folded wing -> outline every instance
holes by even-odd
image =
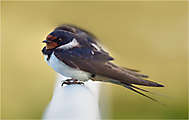
[[[146,79],[148,76],[144,75],[128,69],[125,69],[114,64],[110,62],[109,57],[103,54],[97,53],[99,54],[93,53],[93,54],[88,50],[82,51],[83,48],[74,48],[70,50],[63,50],[59,49],[55,50],[55,55],[58,59],[62,61],[68,65],[74,68],[94,74],[103,76],[120,81],[122,83],[129,84],[133,84],[146,86],[159,87],[163,87],[163,85],[157,83]]]

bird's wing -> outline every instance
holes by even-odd
[[[106,77],[116,80],[120,81],[121,83],[128,84],[132,84],[148,86],[159,87],[163,87],[163,85],[161,85],[155,82],[143,79],[148,76],[146,76],[135,72],[130,70],[119,67],[114,64],[110,62],[111,58],[108,54],[104,54],[103,52],[97,51],[92,51],[92,49],[86,47],[82,48],[80,47],[76,47],[71,49],[66,50],[60,49],[56,49],[54,52],[55,56],[60,60],[71,67],[84,71],[97,75],[105,76]]]

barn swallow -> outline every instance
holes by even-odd
[[[53,32],[50,33],[43,42],[47,44],[42,50],[43,55],[45,56],[45,60],[49,66],[50,66],[58,73],[64,76],[70,78],[62,84],[84,84],[82,83],[89,80],[108,82],[115,84],[120,85],[131,90],[148,98],[154,101],[158,101],[157,100],[141,92],[141,91],[146,92],[150,92],[140,88],[134,85],[148,86],[153,87],[165,87],[161,84],[145,79],[149,76],[141,74],[136,70],[118,66],[110,62],[114,60],[114,58],[110,56],[108,52],[104,50],[98,42],[96,37],[91,33],[85,30],[80,28],[73,25],[63,24],[63,25],[56,27]]]

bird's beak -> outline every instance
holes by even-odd
[[[50,40],[45,40],[41,42],[46,43],[46,49],[52,49],[58,46],[59,45],[55,42]]]
[[[47,40],[45,40],[41,42],[45,43],[49,43],[49,41]]]

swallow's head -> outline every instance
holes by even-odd
[[[72,41],[74,37],[74,34],[68,31],[62,30],[55,30],[49,34],[43,42],[46,43],[46,49],[53,49],[66,44]]]
[[[75,37],[77,33],[77,29],[75,27],[68,25],[64,25],[60,26],[56,28],[55,29],[54,31],[47,35],[46,39],[42,42],[47,44],[46,45],[42,50],[42,53],[46,55],[51,55],[53,51],[57,48],[61,46],[63,46],[71,42],[72,42]]]
[[[74,47],[85,46],[86,46],[90,47],[91,43],[95,43],[96,45],[95,36],[90,33],[89,32],[82,29],[78,27],[71,25],[70,25],[65,24],[60,26],[56,28],[55,29],[55,30],[49,34],[43,42],[47,44],[46,45],[42,50],[43,54],[51,54],[55,49],[59,48],[66,49],[70,49]]]

